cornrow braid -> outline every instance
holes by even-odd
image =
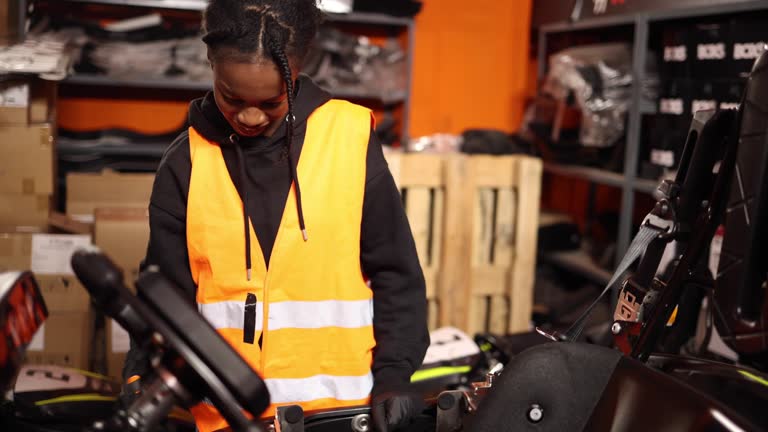
[[[265,57],[265,49],[269,43],[267,34],[285,33],[280,41],[287,57],[300,66],[311,46],[322,20],[322,13],[314,0],[210,0],[203,16],[203,40],[211,50],[216,51],[222,47],[235,48],[237,53],[246,56],[260,55]],[[279,28],[270,28],[273,23]]]
[[[286,134],[286,144],[285,148],[288,163],[292,178],[297,179],[297,165],[298,161],[294,161],[291,154],[293,146],[295,120],[294,109],[294,84],[289,59],[276,38],[269,38],[268,47],[271,55],[279,69],[285,82],[287,95],[288,111],[286,118],[287,123]],[[297,201],[301,202],[301,193],[299,183],[295,182],[295,192]],[[301,224],[303,225],[303,209],[298,205],[299,219]],[[305,230],[304,226],[300,229]]]

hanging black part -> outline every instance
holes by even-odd
[[[245,301],[244,320],[244,330],[243,341],[244,343],[253,344],[255,339],[256,311],[257,303],[257,299],[256,295],[252,293],[248,293]]]

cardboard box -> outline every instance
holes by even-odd
[[[133,291],[133,283],[138,276],[140,264],[145,257],[149,238],[149,218],[147,209],[113,208],[97,208],[96,212],[94,230],[94,236],[95,244],[119,266],[123,269],[126,285]]]
[[[32,234],[26,233],[0,233],[0,272],[9,271],[29,270],[31,266],[32,244]]]
[[[33,78],[19,78],[0,81],[0,125],[8,125],[25,126],[37,123],[45,123],[54,120],[54,116],[57,97],[57,86],[56,82]]]
[[[30,86],[28,80],[13,79],[9,80],[0,81],[0,124],[7,125],[26,125],[29,119],[30,93]]]
[[[148,209],[155,174],[138,174],[118,173],[110,171],[105,171],[101,173],[72,173],[67,175],[66,182],[67,189],[66,206],[66,211],[69,216],[82,222],[93,222],[95,208],[133,208]]]
[[[30,102],[29,106],[28,119],[28,124],[47,123],[56,123],[56,109],[58,97],[58,85],[56,81],[51,81],[39,79],[35,79],[31,85]]]
[[[108,319],[106,324],[107,358],[107,375],[118,380],[123,381],[122,371],[125,363],[126,355],[130,346],[130,340],[128,332],[123,329],[118,323],[111,319]]]
[[[75,275],[59,274],[55,275],[34,275],[43,296],[46,306],[49,312],[86,312],[90,310],[91,300],[89,294],[80,282]]]
[[[26,364],[50,364],[87,370],[90,366],[91,351],[93,343],[93,334],[94,320],[92,311],[80,312],[49,312],[49,316],[42,327],[38,330],[28,348],[26,356]]]
[[[0,126],[0,193],[34,195],[52,195],[54,191],[54,155],[53,138],[51,126],[47,124],[28,126]]]
[[[18,194],[10,194],[0,193],[0,225],[6,231],[10,229],[14,231],[39,232],[44,230],[48,226],[48,222],[51,200],[51,196],[34,194],[30,195]]]
[[[31,270],[36,276],[47,275],[73,275],[70,263],[72,254],[79,248],[91,244],[90,235],[44,234],[16,233],[0,233],[0,271],[9,270]]]

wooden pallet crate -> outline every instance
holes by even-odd
[[[428,307],[428,323],[430,330],[437,328],[441,323],[440,271],[443,252],[443,229],[445,190],[444,157],[440,155],[389,153],[386,158],[396,184],[401,192],[405,209],[413,235],[426,283]]]
[[[446,160],[446,217],[444,223],[444,249],[441,296],[451,302],[449,316],[444,316],[442,322],[453,324],[469,333],[490,332],[501,334],[528,331],[532,309],[542,165],[540,159],[524,156],[474,156],[452,155]]]
[[[442,155],[393,153],[387,155],[389,166],[401,193],[427,284],[429,329],[444,325],[456,326],[472,334],[484,331],[503,333],[527,331],[532,308],[542,164],[539,159],[523,156],[471,156],[459,154]]]

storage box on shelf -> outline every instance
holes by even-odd
[[[2,76],[0,80],[0,231],[46,231],[51,201],[54,194],[54,161],[56,84],[28,76]]]
[[[525,156],[482,156],[390,153],[387,159],[394,178],[404,196],[404,204],[426,279],[430,328],[448,325],[456,326],[470,333],[485,331],[500,333],[528,331],[531,315],[541,172],[541,160]]]
[[[148,209],[155,174],[151,173],[121,173],[105,170],[98,173],[69,173],[66,178],[67,195],[66,200],[66,212],[71,218],[86,223],[94,223],[96,208],[111,208]]]

